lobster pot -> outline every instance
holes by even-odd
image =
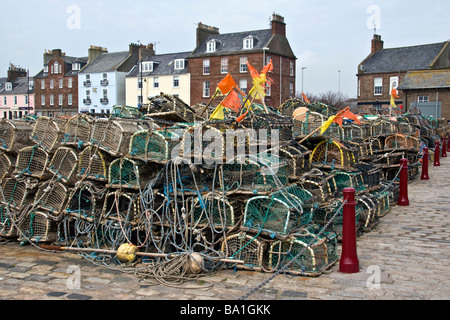
[[[107,189],[99,182],[84,180],[76,188],[72,190],[68,198],[66,209],[66,214],[80,219],[92,221],[98,221],[100,218],[103,211],[103,207],[105,195]]]
[[[292,133],[294,138],[296,138],[309,135],[322,126],[323,122],[327,120],[323,115],[315,112],[309,111],[304,114],[298,115],[293,119],[292,128]]]
[[[293,98],[286,101],[281,105],[279,107],[277,111],[282,115],[288,117],[292,117],[295,110],[301,107],[308,107],[308,105],[304,101],[297,98]]]
[[[338,260],[337,250],[338,242],[336,233],[329,233],[325,236],[319,237],[305,229],[305,235],[296,235],[286,240],[279,240],[272,243],[269,250],[269,271],[275,271],[284,268],[289,273],[295,275],[315,277],[319,276],[326,270],[333,266]]]
[[[358,197],[357,202],[357,206],[361,208],[359,220],[359,225],[357,222],[358,229],[364,232],[368,232],[372,230],[379,220],[381,209],[382,204],[379,199],[375,196],[371,194],[365,194]]]
[[[296,185],[291,185],[271,194],[271,197],[279,200],[283,202],[290,207],[291,211],[291,216],[290,218],[294,223],[296,227],[301,227],[309,224],[312,220],[312,211],[313,207],[314,197],[312,193]]]
[[[139,110],[138,108],[130,106],[123,105],[119,106],[115,105],[117,106],[114,106],[112,111],[110,117],[115,118],[136,119],[137,119],[141,118],[142,114]]]
[[[406,135],[413,134],[415,131],[415,127],[413,124],[406,122],[398,122],[398,126],[399,132]]]
[[[320,102],[314,102],[310,104],[309,103],[308,108],[312,110],[311,111],[319,113],[327,117],[328,118],[336,114],[338,110],[334,107]]]
[[[394,134],[387,137],[386,136],[384,147],[385,150],[398,149],[407,149],[408,147],[406,136],[402,134]]]
[[[27,215],[18,226],[19,232],[19,237],[18,241],[22,241],[29,240],[36,243],[50,243],[56,241],[57,226],[56,222],[45,212],[43,211],[37,210],[29,213]]]
[[[378,138],[371,138],[369,141],[370,148],[373,154],[377,153],[384,150],[384,145],[382,140]]]
[[[258,237],[244,233],[238,233],[228,237],[222,242],[222,246],[221,250],[226,257],[244,261],[244,264],[237,264],[235,268],[239,269],[254,270],[259,271],[263,270],[264,260],[265,242]]]
[[[420,141],[417,137],[410,135],[408,136],[406,136],[407,144],[407,148],[412,149],[420,150]]]
[[[77,178],[85,178],[91,180],[101,181],[105,182],[108,181],[108,170],[110,161],[105,153],[101,151],[96,147],[89,146],[82,151],[79,155],[77,174]]]
[[[284,116],[278,114],[272,113],[259,113],[245,119],[241,124],[246,128],[255,130],[259,136],[263,135],[267,137],[267,141],[275,141],[282,142],[291,141],[293,137],[292,132],[292,117]],[[267,135],[265,135],[265,131],[261,130],[267,130]],[[260,142],[262,140],[260,136]]]
[[[379,218],[383,217],[389,213],[391,209],[391,203],[392,193],[391,191],[382,189],[383,190],[379,190],[371,192],[371,194],[375,196],[379,202],[379,209],[377,213]]]
[[[236,222],[236,218],[233,206],[226,198],[210,195],[203,197],[198,197],[194,199],[193,208],[191,227],[194,228],[209,226],[215,229],[221,229],[234,227]]]
[[[123,120],[118,120],[99,118],[94,121],[91,133],[90,146],[98,146],[102,151],[106,152],[115,157],[120,157],[128,154],[131,137],[135,132],[152,128],[154,122],[148,121]],[[142,126],[148,127],[146,129]]]
[[[3,150],[7,152],[17,153],[21,149],[28,146],[32,145],[31,135],[33,131],[33,127],[31,122],[20,120],[14,120],[0,119],[0,150]]]
[[[180,144],[181,139],[184,133],[184,127],[172,127],[167,129],[157,130],[144,130],[134,133],[131,139],[129,153],[130,158],[141,160],[147,162],[165,163],[173,157],[172,152],[175,147]]]
[[[300,179],[299,184],[302,188],[307,190],[311,192],[318,201],[323,203],[328,201],[334,197],[337,191],[337,186],[334,174],[326,174],[316,169],[312,169],[309,173],[304,174]]]
[[[40,179],[44,179],[50,176],[47,170],[47,167],[50,160],[49,154],[47,152],[36,145],[37,146],[27,147],[20,150],[17,157],[15,171],[14,169],[14,174],[30,176]]]
[[[128,193],[118,190],[112,191],[106,194],[102,212],[102,219],[117,221],[126,225],[135,224],[141,212],[141,202],[138,196],[132,193]]]
[[[84,148],[89,142],[90,138],[93,119],[88,116],[84,114],[79,114],[69,119],[66,125],[65,134],[62,140],[63,144],[76,147],[80,149]]]
[[[15,167],[16,159],[15,157],[2,151],[0,151],[0,181],[1,181],[13,172]]]
[[[92,248],[95,243],[96,237],[95,237],[98,227],[98,222],[89,221],[85,218],[81,217],[77,217],[72,215],[64,215],[62,220],[58,222],[57,226],[56,237],[56,243],[63,246],[71,246],[75,244],[80,247]]]
[[[370,133],[368,136],[368,131],[367,126],[363,127],[363,125],[351,124],[344,124],[342,127],[342,140],[348,141],[359,140],[363,139],[366,137],[370,136]]]
[[[257,196],[251,198],[247,201],[244,213],[244,217],[242,226],[242,230],[274,236],[280,236],[285,235],[293,229],[297,227],[298,220],[294,215],[291,220],[291,207],[283,201],[280,200],[274,197],[264,196]]]
[[[366,163],[358,163],[360,164],[355,164],[355,168],[356,168],[360,171],[363,178],[364,184],[368,189],[372,188],[377,187],[381,184],[380,183],[382,176],[382,172],[381,165],[378,165]]]
[[[343,145],[347,147],[353,154],[356,163],[366,160],[366,161],[371,160],[372,154],[371,145],[370,147],[370,142],[362,140],[354,140],[352,141],[347,141],[343,142]]]
[[[310,162],[309,157],[312,151],[304,151],[298,146],[288,146],[280,149],[279,152],[280,156],[282,160],[287,162],[287,174],[289,178],[294,180],[299,178],[301,174],[310,170]]]
[[[156,96],[149,100],[149,105],[144,107],[144,111],[149,117],[156,119],[170,120],[178,122],[191,123],[202,120],[191,107],[184,102],[178,97],[168,94],[162,93],[158,96]]]
[[[57,218],[64,211],[69,192],[69,191],[64,184],[57,182],[48,181],[41,184],[36,192],[34,204],[43,210],[50,212],[50,216]]]
[[[32,133],[32,139],[41,148],[45,151],[50,153],[54,152],[57,148],[61,146],[64,137],[67,120],[60,118],[39,117],[37,120]]]
[[[76,181],[77,170],[78,162],[78,152],[71,148],[67,147],[61,147],[56,150],[48,167],[48,171],[50,172],[60,180],[67,184],[74,185]]]
[[[321,168],[342,169],[350,168],[356,161],[353,152],[341,143],[337,141],[333,140],[322,140],[314,149],[311,156],[311,162],[312,166]]]
[[[20,209],[31,201],[33,190],[37,183],[29,179],[25,180],[5,179],[2,184],[2,195],[0,198],[0,202],[5,205],[8,205],[16,209]]]
[[[399,181],[399,174],[401,166],[399,165],[390,165],[392,166],[387,166],[383,168],[384,173],[384,177],[383,178],[389,181]]]
[[[112,188],[127,188],[137,190],[144,189],[149,181],[156,176],[158,167],[148,166],[144,163],[138,160],[134,160],[126,158],[119,158],[110,163],[109,169],[108,182],[107,187]]]
[[[394,122],[389,121],[382,119],[375,122],[377,123],[372,124],[372,134],[375,136],[387,136],[397,132],[396,127]]]
[[[224,133],[217,129],[211,126],[203,124],[197,124],[185,129],[182,137],[180,147],[181,147],[180,154],[183,158],[192,162],[193,163],[198,164],[207,163],[205,164],[223,163],[226,152],[225,148],[226,142]]]
[[[363,176],[361,172],[347,172],[335,170],[333,172],[338,192],[338,196],[342,196],[342,191],[346,188],[354,188],[358,192],[362,192],[366,189]]]
[[[17,236],[17,230],[12,220],[13,218],[13,212],[11,212],[15,209],[9,207],[6,205],[0,205],[0,237],[5,238],[13,238]]]
[[[418,177],[420,173],[421,163],[422,162],[418,161],[417,162],[409,164],[408,165],[408,178],[409,180],[413,180],[417,178]]]

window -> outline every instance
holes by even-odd
[[[209,75],[210,73],[210,60],[203,60],[203,75]]]
[[[380,77],[376,77],[375,79],[374,77],[374,95],[382,95],[383,91],[383,85],[382,80],[384,80]]]
[[[7,103],[7,97],[4,97],[4,104],[6,107]]]
[[[153,87],[154,89],[158,89],[159,87],[159,79],[158,77],[154,77],[153,80]]]
[[[208,41],[207,44],[207,50],[205,50],[209,53],[215,52],[216,50],[216,40],[213,39],[213,40]]]
[[[271,95],[271,85],[268,81],[266,84],[266,94],[269,98]]]
[[[428,103],[429,101],[429,96],[418,96],[418,103]]]
[[[34,88],[34,81],[29,81],[29,90],[33,90]]]
[[[17,105],[18,103],[18,101],[17,96],[14,96],[14,105]]]
[[[48,73],[48,65],[45,65],[44,68],[44,73]]]
[[[174,62],[174,69],[177,70],[183,70],[185,67],[185,60],[183,59],[176,59]]]
[[[12,89],[12,83],[11,82],[7,82],[5,85],[5,90],[7,91],[11,91]]]
[[[204,83],[203,81],[203,97],[210,97],[210,83],[209,81],[205,81]]]
[[[50,95],[50,105],[53,106],[54,104],[54,95]]]
[[[55,62],[53,66],[53,72],[51,73],[59,73],[59,63],[57,62]]]
[[[359,98],[361,95],[361,79],[358,79],[357,90],[357,94]]]
[[[86,90],[86,100],[90,100],[90,90]]]
[[[59,79],[59,88],[62,89],[63,87],[63,79],[61,79],[63,78]]]
[[[138,78],[138,89],[142,89],[143,87],[143,79],[142,78]]]
[[[103,80],[108,79],[108,74],[107,73],[103,73],[102,75],[102,79],[105,79]]]
[[[28,105],[29,100],[27,95],[24,96],[25,104],[26,105]]]
[[[72,78],[68,78],[68,88],[72,88],[73,86],[72,80],[73,82]]]
[[[254,40],[253,36],[249,36],[245,38],[243,42],[243,49],[251,49],[253,48],[253,44]]]
[[[292,98],[294,95],[294,83],[292,82],[290,82],[290,97]]]
[[[294,76],[294,64],[291,60],[290,63],[290,76]]]
[[[45,88],[45,79],[42,79],[41,82],[41,89],[44,90]]]
[[[59,101],[59,106],[62,106],[63,104],[63,95],[61,94],[59,94],[59,99],[58,103]]]
[[[245,94],[247,94],[247,89],[248,91],[247,86],[248,86],[247,81],[246,79],[241,79],[239,82],[239,89]]]
[[[46,100],[45,95],[41,95],[41,105],[44,106],[45,106]]]
[[[104,99],[108,99],[108,90],[107,89],[103,89],[103,97]]]
[[[86,74],[85,76],[85,80],[88,81],[90,81],[90,74]]]
[[[143,103],[143,97],[139,95],[137,99],[138,103],[138,105],[144,104]]]
[[[73,103],[73,95],[72,94],[68,94],[68,105],[70,105],[70,107]]]
[[[72,69],[75,71],[79,71],[81,68],[81,67],[80,63],[73,63],[72,65]]]
[[[50,79],[50,89],[54,89],[54,80],[52,79]]]
[[[175,88],[179,88],[179,76],[173,76],[173,87]]]
[[[228,72],[228,58],[222,58],[221,61],[221,73],[223,74],[227,74]]]
[[[142,64],[141,62],[140,70],[143,72],[153,72],[153,62],[143,62]]]
[[[248,72],[247,59],[247,57],[240,57],[240,71],[241,73],[245,73]]]

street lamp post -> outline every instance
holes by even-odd
[[[308,67],[304,66],[306,67],[302,67],[302,95],[304,92],[304,70]]]

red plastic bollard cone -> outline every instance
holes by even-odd
[[[434,162],[434,166],[440,166],[440,145],[439,141],[436,141],[435,145]]]
[[[444,139],[441,140],[443,140],[442,151],[442,155],[440,155],[444,158],[447,157],[447,141],[444,137]]]
[[[421,180],[429,180],[428,170],[429,160],[429,149],[425,147],[424,149],[423,147],[423,152],[422,167],[422,171]]]
[[[400,162],[401,166],[399,191],[399,195],[397,204],[400,206],[409,206],[408,189],[408,160],[406,159],[401,159]]]
[[[355,196],[356,191],[355,188],[345,188],[343,191],[344,196],[343,217],[342,242],[342,253],[340,261],[340,267],[339,271],[343,273],[358,273],[360,270],[359,265],[359,261],[357,256],[356,237],[356,230],[355,207],[356,207]]]

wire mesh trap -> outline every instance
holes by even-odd
[[[105,196],[108,190],[103,184],[93,181],[84,180],[74,188],[73,188],[68,197],[67,205],[65,210],[65,214],[81,219],[87,220],[91,222],[100,220],[103,211],[103,207]]]
[[[20,176],[29,176],[34,177],[40,179],[47,179],[50,175],[47,169],[48,164],[50,160],[50,157],[48,153],[37,145],[30,147],[26,147],[20,150],[17,157],[15,169],[13,174]]]
[[[319,276],[325,271],[333,266],[338,260],[338,255],[337,251],[338,243],[338,235],[332,232],[326,232],[320,236],[316,236],[320,230],[319,226],[312,225],[299,230],[299,232],[284,240],[279,240],[272,243],[269,249],[268,270],[273,272],[282,268],[285,273],[296,275],[315,277]]]
[[[254,130],[256,131],[265,130],[267,131],[267,139],[271,140],[275,136],[278,142],[282,142],[291,141],[293,137],[292,132],[292,117],[282,116],[277,114],[271,113],[260,113],[249,116],[240,123],[246,128]]]
[[[129,159],[125,157],[123,158],[118,158],[111,162],[109,168],[108,181],[107,188],[127,188],[137,190],[144,189],[149,181],[155,177],[160,168],[159,166],[155,168],[154,166],[150,166],[141,161]]]
[[[191,228],[203,228],[207,226],[213,229],[223,229],[235,227],[237,217],[232,203],[222,196],[214,196],[212,193],[203,197],[201,196],[197,197],[193,200],[192,217]]]
[[[34,198],[34,206],[39,209],[48,212],[49,216],[50,217],[58,220],[63,212],[66,206],[66,202],[69,194],[69,191],[65,185],[59,182],[53,180],[49,180],[44,182],[38,186],[36,194]]]
[[[13,208],[3,204],[4,205],[0,205],[0,237],[5,238],[13,238],[17,237],[17,230],[14,223],[13,219],[16,214],[15,210]]]
[[[0,181],[1,181],[8,176],[10,176],[15,168],[16,158],[2,151],[0,151]]]
[[[8,152],[17,153],[21,149],[28,146],[32,145],[31,139],[31,135],[33,131],[33,123],[28,121],[20,120],[10,120],[2,118],[0,121],[0,149]]]
[[[142,112],[148,116],[152,118],[167,120],[174,120],[178,122],[192,123],[203,120],[202,118],[197,115],[194,109],[189,106],[179,98],[175,96],[163,93],[150,99],[148,105],[143,108]]]
[[[235,267],[238,269],[250,270],[263,271],[264,263],[264,253],[266,245],[265,241],[257,237],[242,232],[227,237],[222,243],[221,251],[223,252],[226,257],[244,261],[244,264],[237,264]]]
[[[28,203],[32,201],[32,197],[34,193],[38,183],[35,179],[30,179],[32,178],[18,180],[13,178],[9,178],[2,181],[2,193],[0,199],[0,203],[10,206],[11,208],[20,209]]]
[[[63,118],[59,118],[39,117],[37,120],[32,133],[32,140],[41,148],[45,151],[51,153],[61,146],[64,137],[67,119]]]
[[[59,180],[67,184],[74,185],[77,179],[76,174],[77,174],[78,158],[78,151],[69,147],[61,147],[56,150],[50,162],[48,167],[48,171],[52,173]]]
[[[63,144],[76,147],[79,149],[86,147],[90,140],[92,123],[95,120],[88,115],[84,114],[79,114],[69,119],[66,125],[65,132],[62,142]]]
[[[77,174],[78,178],[108,182],[108,170],[111,159],[107,156],[108,155],[97,148],[99,147],[89,146],[84,149],[79,155]]]
[[[337,187],[334,174],[316,169],[312,169],[312,170],[302,175],[298,182],[298,185],[312,193],[318,202],[325,203],[336,197]]]
[[[34,210],[36,211],[29,212],[26,216],[18,226],[18,232],[19,236],[18,241],[22,242],[25,241],[30,241],[36,243],[51,243],[56,241],[56,237],[57,225],[55,221],[49,217],[48,213],[38,210]]]
[[[312,166],[320,168],[337,169],[347,169],[351,168],[354,163],[355,165],[355,157],[352,151],[348,148],[338,141],[331,139],[333,140],[324,140],[317,145],[314,149],[311,155],[310,161]]]

